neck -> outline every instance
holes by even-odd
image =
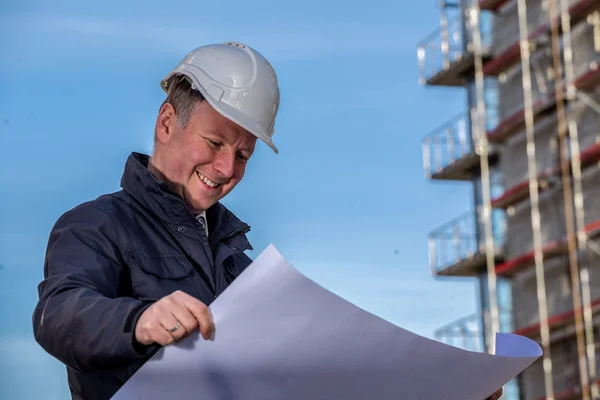
[[[186,206],[191,213],[195,215],[199,215],[206,210],[196,210],[191,208],[185,201],[182,191],[177,189],[180,189],[180,185],[177,184],[168,179],[166,175],[162,172],[160,168],[157,164],[154,156],[151,156],[149,159],[147,168],[158,180],[164,182],[168,187],[171,192],[177,195],[183,199],[186,204]]]
[[[161,169],[157,164],[155,157],[151,156],[149,159],[147,168],[149,172],[151,172],[156,178],[158,180],[166,184],[170,191],[179,196],[184,197],[180,189],[180,185],[179,185],[172,181],[163,173]]]
[[[156,164],[154,156],[151,156],[148,161],[148,165],[147,167],[150,172],[159,180],[168,183],[168,181],[165,176]],[[170,182],[168,186],[171,186]]]

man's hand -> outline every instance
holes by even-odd
[[[164,346],[172,343],[185,337],[195,329],[199,327],[201,334],[205,340],[210,339],[214,331],[214,324],[208,307],[197,299],[181,291],[177,291],[159,300],[144,311],[139,318],[135,328],[135,337],[138,342],[144,345],[149,345],[156,343]]]
[[[503,393],[503,389],[501,388],[485,400],[499,400],[501,397]]]

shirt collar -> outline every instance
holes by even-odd
[[[207,238],[208,236],[208,224],[206,215],[206,211],[204,211],[201,213],[196,215],[196,219],[200,222],[200,224],[204,226],[204,228]]]

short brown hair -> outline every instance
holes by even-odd
[[[185,127],[189,121],[193,112],[200,103],[204,100],[204,96],[199,91],[192,88],[189,78],[183,75],[175,75],[167,81],[167,97],[161,106],[169,102],[174,107],[177,117],[177,122],[181,128]]]
[[[200,103],[205,100],[204,96],[197,90],[193,89],[189,80],[185,75],[177,74],[168,79],[166,83],[167,91],[167,96],[161,105],[162,106],[168,103],[172,105],[176,113],[177,118],[177,122],[180,128],[184,128],[189,121],[193,112]],[[154,137],[154,143],[157,140],[156,131]]]

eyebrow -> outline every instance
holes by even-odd
[[[223,135],[220,131],[215,129],[212,129],[207,131],[208,133],[217,136],[218,138],[225,139],[226,139],[225,135]]]
[[[227,141],[227,137],[220,131],[216,129],[215,130],[211,130],[210,133],[214,134],[216,136],[225,141]],[[253,152],[250,148],[241,147],[243,148],[239,148],[238,151],[243,151],[249,153],[250,156]]]

